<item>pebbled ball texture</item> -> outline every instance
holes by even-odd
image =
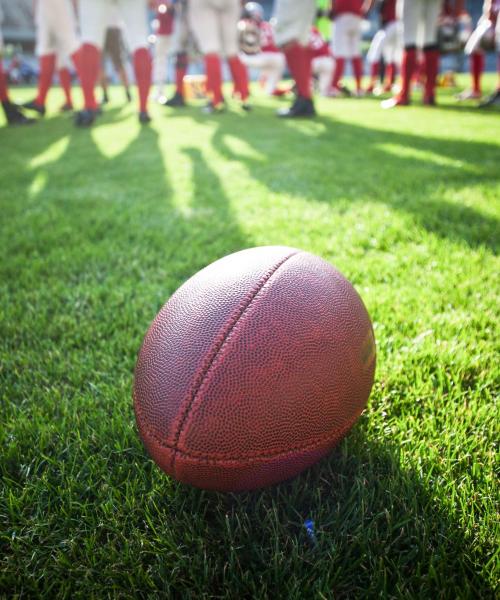
[[[163,470],[178,480],[201,488],[223,491],[249,490],[276,483],[294,476],[329,452],[352,426],[365,407],[372,386],[375,366],[375,344],[371,323],[363,303],[351,284],[328,263],[316,256],[293,248],[272,246],[249,249],[229,255],[209,265],[185,282],[162,308],[147,332],[136,365],[134,388],[134,407],[140,435],[150,455]]]

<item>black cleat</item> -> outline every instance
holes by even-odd
[[[34,100],[23,104],[23,108],[37,112],[41,117],[45,116],[46,111],[45,106],[37,104]]]
[[[291,107],[281,109],[277,111],[277,116],[284,118],[291,118],[314,117],[316,114],[313,102],[311,98],[306,98],[298,95]]]
[[[482,102],[477,106],[480,108],[486,108],[492,106],[500,106],[500,89],[498,89],[492,94],[488,97]]]
[[[186,104],[183,95],[177,92],[172,96],[172,97],[164,103],[165,106],[174,107],[182,107],[186,106]]]
[[[127,102],[131,102],[132,101],[132,97],[130,92],[128,88],[126,90],[126,100]]]
[[[76,127],[90,127],[94,122],[98,114],[96,110],[89,109],[85,109],[76,113],[75,114],[74,123]]]
[[[6,101],[2,101],[2,105],[8,125],[26,125],[35,123],[35,119],[29,118],[25,116],[17,105],[7,100]]]
[[[242,110],[243,110],[246,112],[251,112],[252,110],[252,106],[248,103],[247,102],[243,102],[241,105]]]
[[[139,113],[139,122],[144,125],[149,123],[151,122],[151,118],[147,112],[146,111],[142,111],[140,112]]]
[[[66,103],[61,106],[60,111],[62,113],[69,112],[73,111],[73,105],[69,103]]]

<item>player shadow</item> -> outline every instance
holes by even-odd
[[[337,121],[321,116],[310,122],[285,122],[277,120],[269,107],[259,107],[254,119],[234,113],[211,118],[218,123],[212,139],[215,150],[226,159],[241,161],[254,179],[265,185],[270,191],[333,205],[372,202],[382,203],[400,213],[409,215],[417,225],[437,236],[463,242],[472,247],[485,246],[495,253],[498,249],[498,220],[464,202],[451,202],[443,196],[455,190],[460,194],[464,189],[498,180],[498,158],[500,154],[497,146],[483,142],[446,140],[361,126]],[[236,137],[251,149],[241,153],[231,142]],[[286,154],[287,163],[283,162],[282,148],[297,148],[297,155]],[[201,115],[193,115],[194,119],[204,121]]]
[[[187,149],[185,155],[193,169],[192,196],[184,206],[178,206],[170,175],[176,167],[160,149],[160,134],[152,127],[122,125],[117,118],[118,109],[112,109],[90,129],[77,129],[60,116],[54,117],[43,131],[28,130],[18,151],[24,167],[21,177],[26,192],[19,205],[30,212],[30,231],[19,231],[19,251],[35,252],[47,275],[40,283],[40,292],[49,294],[51,286],[57,290],[47,302],[54,314],[65,314],[73,305],[84,305],[78,318],[72,314],[66,338],[78,352],[87,352],[89,342],[84,335],[78,342],[71,341],[74,333],[98,329],[97,314],[92,307],[99,306],[104,313],[119,311],[128,325],[127,335],[119,334],[122,343],[106,349],[105,339],[97,340],[94,349],[114,358],[119,364],[127,364],[122,376],[129,378],[142,339],[149,324],[161,306],[183,282],[206,264],[252,243],[240,228],[223,188],[202,152],[195,149]],[[60,334],[57,319],[47,325],[47,339]],[[114,137],[125,137],[113,147]],[[89,373],[89,380],[95,379],[95,374]],[[71,262],[64,258],[71,255]]]
[[[476,543],[462,532],[461,515],[445,503],[432,480],[425,482],[415,468],[402,465],[400,448],[366,439],[359,427],[329,456],[293,480],[267,489],[239,494],[208,493],[178,484],[177,494],[182,494],[182,509],[176,513],[176,522],[171,525],[188,552],[205,547],[207,571],[219,576],[203,582],[206,592],[215,596],[231,593],[231,580],[237,580],[240,597],[246,581],[249,589],[244,597],[289,598],[299,591],[302,598],[369,598],[373,597],[442,598],[455,599],[458,588],[464,592],[462,597],[495,598],[495,591],[480,571],[493,556],[496,548]],[[186,572],[178,575],[190,582],[190,566],[186,566]],[[202,511],[203,519],[190,519],[190,515]]]

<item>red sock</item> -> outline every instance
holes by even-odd
[[[187,72],[188,64],[188,57],[186,53],[182,52],[177,54],[176,61],[175,81],[176,83],[176,94],[183,96],[184,94],[183,81],[185,76]]]
[[[332,82],[332,87],[334,88],[338,88],[339,84],[344,72],[345,60],[345,59],[340,57],[335,59],[335,69]]]
[[[375,85],[379,72],[379,61],[372,63],[370,69],[371,85]]]
[[[425,50],[424,52],[425,70],[426,78],[424,96],[424,100],[430,100],[434,98],[435,94],[436,81],[439,68],[439,51],[435,49],[430,50]]]
[[[403,56],[401,69],[402,73],[402,86],[400,96],[403,101],[408,102],[410,94],[412,80],[417,66],[417,57],[415,49],[409,49],[404,51]]]
[[[188,70],[184,67],[178,67],[177,66],[175,75],[176,87],[176,93],[183,96],[184,95],[183,88],[183,81],[187,71]]]
[[[71,87],[71,76],[70,72],[68,68],[61,68],[58,73],[59,77],[59,80],[65,96],[65,100],[66,104],[72,106]]]
[[[84,97],[84,103],[85,109],[93,110],[97,110],[97,104],[94,92],[95,87],[99,74],[101,58],[101,53],[99,48],[93,44],[85,43],[78,52],[71,56],[72,57],[78,70],[78,73],[81,84]]]
[[[497,56],[497,70],[498,80],[497,87],[497,91],[500,91],[500,52]]]
[[[39,62],[40,66],[40,72],[38,86],[38,94],[35,100],[35,103],[40,106],[44,106],[45,104],[47,93],[52,83],[55,67],[55,61],[56,59],[55,54],[49,54],[40,56]]]
[[[222,71],[220,58],[218,54],[214,53],[205,54],[204,60],[207,79],[207,90],[212,99],[212,104],[217,105],[223,102],[222,85]]]
[[[358,56],[359,57],[354,57],[352,60],[353,69],[356,83],[356,87],[357,91],[361,91],[361,82],[363,73],[363,69],[362,58]]]
[[[0,102],[5,102],[9,100],[8,95],[7,79],[5,73],[3,69],[3,65],[1,59],[0,60]]]
[[[484,70],[485,64],[485,55],[481,52],[475,52],[471,54],[470,61],[471,72],[473,84],[473,89],[474,93],[481,94],[481,76]]]
[[[151,56],[147,48],[139,48],[134,52],[133,59],[134,71],[139,93],[139,108],[140,112],[147,112],[147,103],[152,77],[152,61]]]
[[[310,99],[311,97],[311,78],[312,74],[311,69],[311,55],[307,48],[297,43],[294,43],[284,51],[289,69],[297,87],[298,95]]]
[[[386,81],[386,86],[390,89],[394,84],[396,71],[396,67],[395,63],[389,63],[386,67],[386,75],[385,73]]]
[[[243,102],[249,97],[248,73],[246,68],[237,56],[233,56],[227,58],[234,85],[235,91]]]

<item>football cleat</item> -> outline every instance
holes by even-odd
[[[62,113],[73,111],[73,105],[69,103],[65,103],[61,106],[60,111]]]
[[[132,97],[130,92],[128,88],[125,91],[126,96],[126,100],[127,102],[131,102],[132,101]]]
[[[455,98],[459,101],[475,100],[479,100],[482,96],[480,92],[478,92],[471,90],[465,90],[455,96]]]
[[[17,105],[7,100],[1,102],[3,108],[8,125],[26,125],[35,123],[35,119],[29,118],[25,116]]]
[[[436,100],[434,95],[428,95],[423,97],[423,105],[426,106],[436,106]]]
[[[395,96],[393,97],[385,100],[381,102],[381,107],[384,109],[389,109],[394,108],[400,106],[407,106],[411,103],[406,99],[401,96]]]
[[[97,110],[87,109],[83,109],[85,110],[79,111],[75,114],[74,123],[76,127],[90,127],[94,122],[98,114]]]
[[[500,106],[500,89],[497,89],[495,92],[478,105],[479,108],[484,108],[492,106]]]
[[[186,106],[186,104],[183,95],[177,92],[172,96],[172,97],[165,102],[165,106],[174,107],[182,107]]]
[[[23,108],[37,112],[41,117],[45,116],[46,111],[45,106],[38,104],[37,104],[35,100],[22,104]]]
[[[144,124],[143,125],[147,124],[151,122],[151,118],[147,112],[145,111],[140,111],[138,116],[140,124]]]
[[[284,118],[293,118],[314,117],[316,114],[313,102],[311,98],[306,98],[302,96],[297,96],[297,97],[293,104],[288,108],[282,108],[277,111],[277,116]]]

